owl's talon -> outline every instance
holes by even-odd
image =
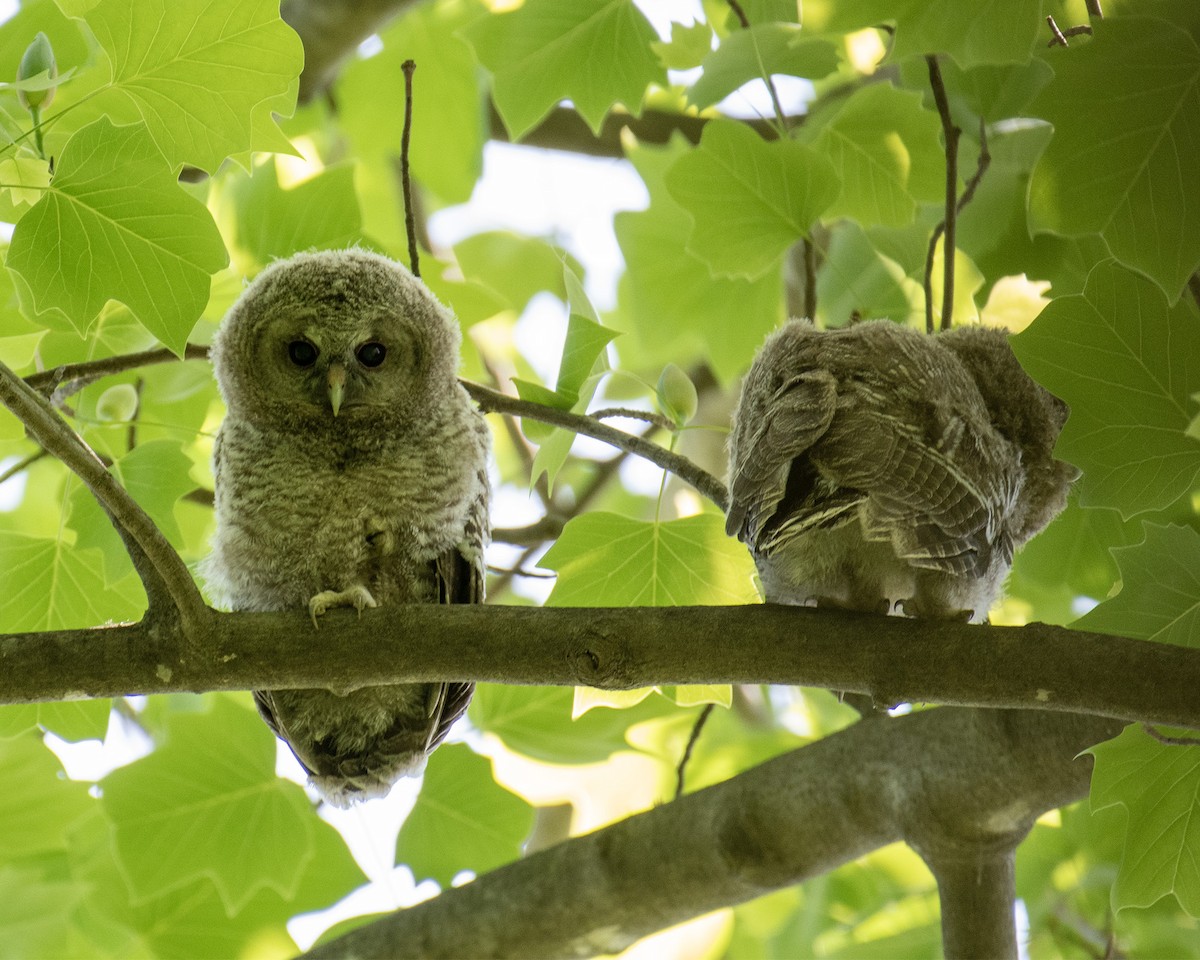
[[[309,611],[314,627],[319,629],[318,620],[329,609],[336,606],[354,606],[360,618],[363,609],[367,607],[374,608],[378,606],[368,589],[359,583],[343,591],[323,591],[313,596],[309,602]]]

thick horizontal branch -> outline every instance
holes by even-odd
[[[740,903],[819,874],[899,839],[928,849],[934,823],[941,856],[961,841],[963,851],[990,845],[1010,849],[1040,814],[1086,794],[1092,765],[1079,751],[1119,732],[1119,723],[1090,717],[1054,717],[1033,712],[937,710],[898,719],[863,722],[715,786],[542,851],[310,951],[307,958],[361,957],[578,957],[617,952],[637,938],[720,907]]]
[[[621,690],[654,684],[719,683],[799,684],[869,694],[881,703],[916,702],[1066,711],[1200,729],[1200,650],[1076,631],[1054,626],[996,627],[769,605],[713,607],[565,608],[418,605],[365,611],[359,619],[351,612],[332,610],[315,631],[305,612],[214,614],[189,647],[165,631],[155,635],[138,625],[0,636],[0,702],[10,703],[142,693],[324,686],[346,688],[375,683],[469,679],[514,684],[574,684]]]

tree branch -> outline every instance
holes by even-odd
[[[500,393],[470,381],[462,380],[463,385],[482,410],[530,418],[600,440],[626,452],[642,457],[674,474],[690,484],[700,493],[724,509],[728,493],[722,482],[686,458],[649,441],[608,426],[590,417],[526,401]]]
[[[926,55],[926,59],[931,87],[942,125],[945,141],[946,175],[944,217],[941,226],[944,239],[943,249],[944,253],[941,329],[946,330],[952,326],[956,237],[958,144],[961,130],[953,123],[944,84],[936,55]],[[931,279],[933,258],[939,235],[936,229],[930,241],[925,274],[926,314],[926,329],[929,334],[934,333]]]
[[[720,907],[741,903],[829,870],[898,839],[927,844],[930,835],[917,822],[940,821],[943,831],[982,837],[1023,835],[1041,813],[1082,797],[1087,791],[1092,763],[1078,752],[1119,732],[1119,724],[1091,717],[1061,718],[1030,712],[1005,713],[946,709],[875,723],[860,723],[715,786],[542,851],[313,949],[306,958],[359,957],[578,957],[617,952],[640,937]]]
[[[941,911],[943,954],[949,960],[984,957],[1008,960],[1016,960],[1018,955],[1015,922],[1015,847],[1025,834],[1020,833],[1001,840],[1001,849],[986,851],[981,849],[952,856],[927,856],[926,861],[937,882]]]
[[[133,625],[0,636],[0,703],[174,692],[314,687],[352,688],[368,684],[471,680],[513,684],[558,684],[626,690],[655,684],[760,683],[796,684],[870,694],[880,703],[922,702],[1082,713],[1200,730],[1200,701],[1194,695],[1200,673],[1200,650],[1042,625],[999,627],[769,605],[707,607],[555,608],[414,605],[362,612],[331,611],[315,632],[305,612],[214,614],[197,633],[193,645],[206,653],[200,662],[177,635]]]
[[[27,430],[46,452],[56,457],[83,481],[106,512],[120,536],[147,593],[149,619],[165,616],[172,607],[183,622],[185,638],[207,620],[209,612],[185,565],[151,519],[121,486],[97,456],[50,407],[46,399],[28,385],[5,364],[0,363],[0,401],[20,419]]]

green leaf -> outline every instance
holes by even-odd
[[[237,913],[259,890],[270,889],[287,899],[295,895],[314,852],[314,817],[301,787],[275,776],[275,740],[253,714],[226,697],[215,697],[207,713],[169,716],[167,740],[154,753],[108,775],[102,782],[102,804],[113,826],[116,851],[135,904],[205,877],[213,882],[228,913]]]
[[[88,797],[86,784],[65,779],[61,764],[43,743],[39,735],[28,734],[0,741],[0,771],[5,787],[0,793],[0,862],[7,862],[39,853],[68,849],[68,831],[72,823],[92,809],[95,803]]]
[[[362,240],[362,224],[354,182],[354,167],[348,164],[333,167],[289,189],[279,187],[274,158],[255,168],[251,177],[235,181],[234,190],[238,245],[262,264],[305,250],[345,248]]]
[[[21,735],[33,729],[37,726],[39,704],[26,704],[8,705],[0,706],[0,741]]]
[[[73,550],[58,540],[37,538],[9,532],[0,532],[0,568],[5,571],[12,588],[0,596],[0,623],[4,632],[35,631],[90,627],[110,621],[136,620],[143,611],[144,599],[139,583],[127,580],[109,587],[103,582],[101,553],[95,551]]]
[[[1143,539],[1142,523],[1134,521],[1122,522],[1116,510],[1080,507],[1077,495],[1073,495],[1065,511],[1016,555],[1007,588],[1009,594],[1032,605],[1036,619],[1063,624],[1075,619],[1074,601],[1081,596],[1103,600],[1120,578],[1117,567],[1111,555],[1111,548],[1125,546]]]
[[[839,183],[831,162],[811,148],[791,141],[764,142],[749,126],[717,119],[706,124],[699,147],[680,157],[666,174],[666,184],[673,198],[692,216],[695,224],[686,249],[703,259],[716,274],[757,279],[778,263],[785,250],[808,233],[814,221],[837,198]]]
[[[78,700],[38,703],[37,708],[38,723],[45,729],[70,742],[77,742],[85,740],[103,740],[107,730],[112,701],[107,698],[90,700]]]
[[[918,316],[922,316],[924,295],[921,287],[907,277],[903,267],[878,249],[864,231],[854,221],[844,221],[833,229],[824,261],[817,273],[817,292],[818,314],[831,326],[844,326],[854,314],[864,319],[889,318],[902,323],[915,322]]]
[[[651,201],[646,211],[617,213],[613,225],[627,265],[618,293],[643,349],[650,352],[654,360],[685,365],[693,358],[705,357],[722,383],[729,383],[747,368],[766,335],[783,319],[781,267],[773,267],[757,279],[714,277],[704,261],[684,248],[693,225],[690,215],[669,196],[663,179],[668,169],[690,150],[678,134],[666,150],[631,146],[627,153],[649,190]]]
[[[875,26],[882,22],[895,21],[896,27],[892,56],[897,59],[929,53],[946,52],[963,68],[983,63],[1023,62],[1028,61],[1036,40],[1046,31],[1042,0],[867,0],[856,0],[852,3],[831,4],[831,15],[823,28],[848,31]]]
[[[142,126],[115,127],[108,119],[99,119],[80,130],[67,142],[49,190],[15,227],[6,263],[22,287],[22,299],[39,319],[84,334],[109,298],[123,301],[147,329],[177,353],[182,353],[187,337],[207,301],[211,275],[228,261],[219,233],[205,207],[179,189],[174,174]]]
[[[1200,471],[1200,443],[1184,434],[1193,416],[1191,395],[1200,387],[1200,325],[1186,301],[1170,309],[1158,287],[1108,260],[1093,268],[1082,295],[1061,297],[1050,303],[1028,329],[1012,340],[1015,353],[1032,376],[1071,405],[1072,412],[1059,441],[1058,456],[1082,468],[1081,505],[1117,508],[1125,518],[1141,512],[1164,508],[1192,488]]]
[[[566,396],[579,397],[586,381],[598,366],[603,370],[608,369],[605,348],[619,333],[573,312],[569,318],[567,331],[556,384],[556,392]]]
[[[1113,555],[1121,573],[1121,590],[1117,595],[1096,607],[1074,625],[1081,629],[1196,648],[1200,646],[1200,534],[1189,527],[1144,524],[1146,536],[1144,543],[1113,549]]]
[[[280,19],[276,0],[205,0],[191,5],[183,17],[169,0],[105,0],[89,12],[85,18],[108,57],[112,73],[111,85],[98,98],[98,107],[141,118],[171,168],[188,163],[213,173],[225,158],[255,149],[278,149],[278,130],[270,144],[257,143],[252,135],[253,118],[273,112],[289,116],[294,106],[294,83],[304,62],[299,36]]]
[[[1188,278],[1200,265],[1200,232],[1195,229],[1195,211],[1200,208],[1200,142],[1194,134],[1193,116],[1200,115],[1200,47],[1186,32],[1161,20],[1139,17],[1097,21],[1091,41],[1053,52],[1054,78],[1034,103],[1031,111],[1054,124],[1055,134],[1036,169],[1029,189],[1033,227],[1070,235],[1100,233],[1115,257],[1154,279],[1174,303]]]
[[[595,133],[609,110],[617,102],[637,114],[648,83],[666,84],[666,75],[650,47],[658,35],[631,0],[528,0],[513,11],[480,18],[463,31],[479,58],[493,76],[493,98],[512,139],[516,141],[537,124],[558,101],[568,98]]]
[[[859,89],[820,128],[811,144],[830,160],[841,182],[840,192],[824,212],[826,221],[846,216],[866,225],[902,226],[911,222],[919,204],[941,201],[945,187],[945,160],[940,141],[941,125],[937,116],[923,107],[920,94],[899,90],[887,84],[874,84]]]
[[[112,464],[110,470],[125,489],[143,508],[171,543],[177,548],[182,545],[182,536],[174,515],[174,507],[177,500],[197,486],[190,476],[192,461],[182,451],[178,443],[170,440],[154,440],[140,444]],[[128,555],[110,520],[89,490],[77,485],[70,498],[71,506],[69,524],[77,533],[76,547],[80,549],[98,549],[103,553],[106,581],[111,584],[127,576],[132,571]]]
[[[698,21],[688,25],[677,22],[671,24],[671,42],[654,41],[649,46],[657,54],[663,66],[671,70],[688,70],[699,66],[712,49],[713,30],[706,21]]]
[[[1167,894],[1174,894],[1181,907],[1193,917],[1200,917],[1200,871],[1195,853],[1200,846],[1200,747],[1166,746],[1155,741],[1137,725],[1130,725],[1119,737],[1087,750],[1095,757],[1091,799],[1093,812],[1117,805],[1125,807],[1128,817],[1125,851],[1111,894],[1114,911],[1129,906],[1148,906]]]
[[[673,706],[663,697],[652,697],[631,708],[619,710],[604,708],[590,710],[576,719],[572,719],[573,689],[561,687],[524,687],[480,684],[469,710],[470,721],[478,729],[499,738],[508,749],[534,759],[557,764],[586,764],[605,760],[615,752],[630,749],[624,733],[634,724],[673,712]]]
[[[779,74],[820,80],[838,68],[838,56],[835,48],[828,40],[804,36],[799,25],[783,23],[761,23],[733,33],[723,39],[719,47],[704,59],[702,75],[688,91],[688,103],[701,108],[711,106],[752,79]]]
[[[454,246],[454,256],[465,279],[482,285],[502,299],[518,315],[538,292],[547,291],[565,301],[564,262],[572,273],[582,276],[583,268],[568,253],[544,240],[503,231],[488,231],[468,237]]]
[[[745,548],[725,535],[722,517],[705,514],[655,524],[597,511],[572,518],[538,565],[559,572],[547,606],[656,606],[753,603],[759,599],[753,583],[753,565]]]
[[[789,77],[806,77],[817,80],[838,69],[838,52],[829,41],[803,35],[798,24],[782,23],[760,23],[725,37],[720,46],[704,58],[704,71],[688,91],[688,102],[702,109],[722,100],[750,80],[781,73]]]
[[[533,810],[527,802],[494,782],[490,760],[476,754],[462,743],[443,746],[430,759],[417,801],[398,834],[396,850],[397,861],[408,865],[418,883],[430,877],[446,889],[457,874],[467,869],[479,875],[517,858],[533,824]]]
[[[4,940],[0,948],[0,956],[6,960],[27,957],[74,957],[91,956],[94,949],[74,924],[65,921],[89,893],[87,885],[77,881],[45,878],[36,870],[5,865],[0,867],[0,929],[4,929]]]
[[[413,82],[413,115],[409,157],[414,178],[446,202],[466,202],[482,170],[482,155],[487,132],[482,108],[484,103],[478,67],[470,46],[459,36],[459,30],[480,13],[476,2],[416,4],[379,35],[384,49],[373,57],[349,62],[337,81],[338,118],[360,156],[372,160],[399,157],[402,134],[405,88],[401,64],[410,58],[418,65]],[[397,221],[395,205],[379,212]],[[396,180],[390,162],[386,171]]]

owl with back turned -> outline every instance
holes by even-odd
[[[263,270],[229,311],[212,345],[212,363],[227,412],[214,448],[216,534],[205,571],[211,594],[234,611],[308,610],[315,626],[331,607],[385,608],[411,603],[480,603],[484,597],[484,550],[489,536],[487,460],[491,441],[486,422],[456,378],[461,334],[454,316],[405,267],[371,252],[352,250],[298,254]],[[398,777],[420,774],[430,753],[466,709],[474,689],[471,683],[366,686],[349,692],[321,689],[256,691],[253,697],[265,721],[289,746],[324,799],[338,806],[386,794]]]
[[[1002,330],[968,326],[932,336],[883,320],[823,332],[797,319],[768,338],[744,380],[730,438],[730,500],[726,530],[749,545],[769,602],[823,605],[883,613],[896,610],[915,617],[984,620],[1001,591],[1015,551],[1063,510],[1076,468],[1053,457],[1053,446],[1068,414],[1067,405],[1033,381],[1020,366]]]

